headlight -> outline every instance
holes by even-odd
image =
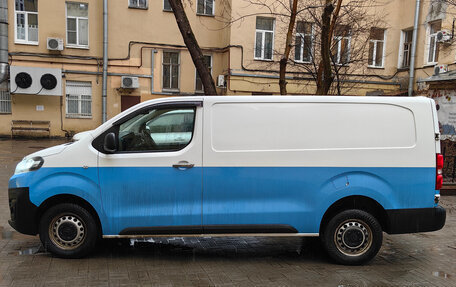
[[[25,159],[18,163],[15,170],[15,174],[18,174],[27,172],[37,170],[43,165],[44,161],[42,157],[32,157],[34,158]]]

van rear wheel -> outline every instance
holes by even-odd
[[[86,256],[94,247],[97,240],[97,225],[91,214],[84,208],[78,205],[70,203],[62,203],[49,208],[41,217],[39,230],[40,238],[45,249],[59,257],[66,258],[80,258]]]
[[[382,238],[383,236],[381,226],[375,217],[365,211],[354,209],[341,212],[333,217],[324,228],[322,239],[324,246],[330,257],[341,264],[350,265],[358,265],[363,264],[373,259],[378,252],[382,244]]]

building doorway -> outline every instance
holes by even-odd
[[[141,102],[140,97],[141,96],[121,96],[121,111],[123,111]]]

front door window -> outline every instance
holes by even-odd
[[[120,125],[119,130],[119,152],[144,151],[176,151],[182,149],[191,142],[193,132],[195,115],[195,108],[181,108],[179,109],[152,109],[144,113],[139,114]]]

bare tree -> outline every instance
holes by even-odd
[[[207,95],[216,95],[217,93],[214,82],[208,67],[204,60],[204,57],[201,49],[193,32],[190,24],[187,17],[181,0],[169,0],[169,3],[172,9],[177,23],[185,44],[191,55],[193,62],[200,77],[204,88],[204,93]]]
[[[286,73],[286,69],[289,58],[290,52],[292,47],[293,35],[297,13],[297,8],[298,0],[293,0],[291,7],[291,13],[286,39],[285,46],[285,50],[280,60],[279,84],[280,90],[280,95],[286,95],[287,91],[286,87],[287,83],[285,79]]]
[[[265,63],[252,63],[256,67],[262,65],[265,72],[277,71],[279,75],[280,94],[287,94],[285,75],[294,75],[295,79],[304,78],[301,82],[302,86],[312,85],[312,81],[309,82],[309,78],[313,79],[315,88],[314,93],[323,95],[330,94],[341,94],[356,86],[356,82],[364,77],[366,66],[371,57],[369,41],[373,28],[386,28],[385,15],[380,11],[385,2],[378,0],[299,0],[295,9],[291,0],[243,0],[247,6],[255,6],[257,13],[245,14],[240,11],[236,17],[230,17],[227,25],[239,22],[248,17],[263,16],[269,16],[274,18],[283,25],[277,25],[278,35],[286,35],[285,46],[276,47],[275,56],[281,60]],[[293,45],[295,49],[294,58],[290,57]],[[292,40],[295,32],[296,38]]]

